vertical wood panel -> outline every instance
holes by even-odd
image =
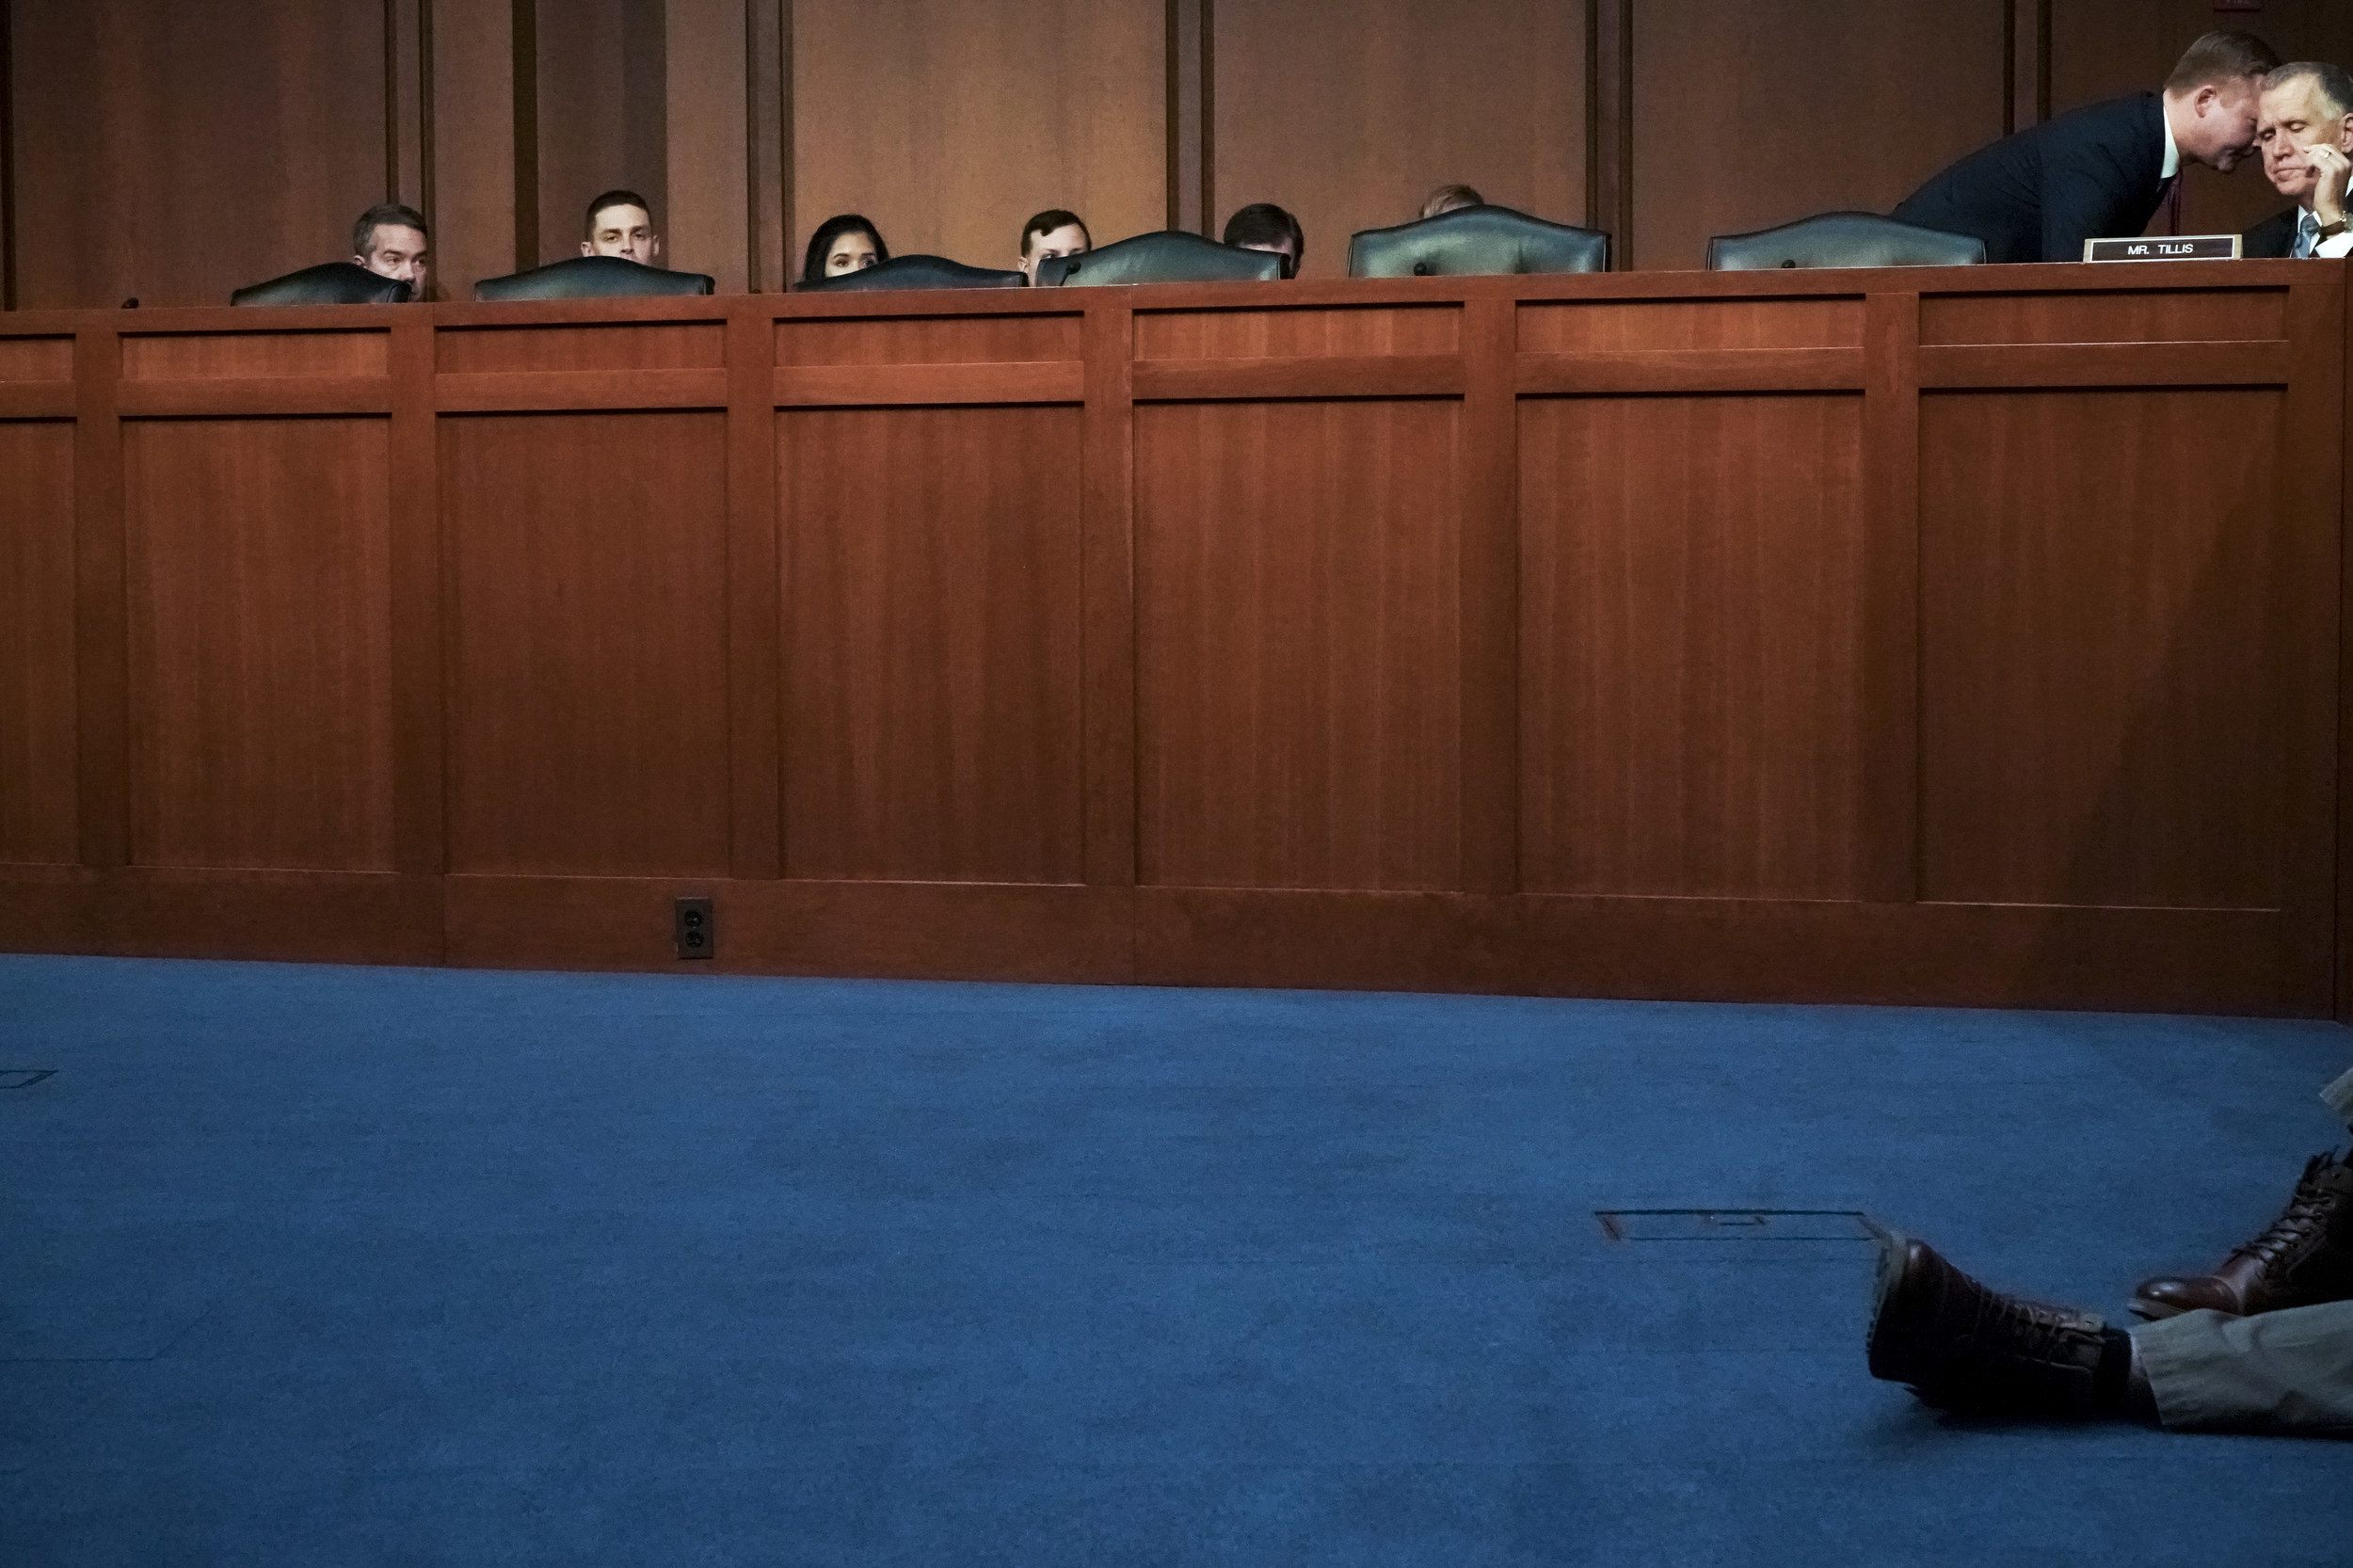
[[[1167,138],[1167,228],[1197,232],[1208,232],[1209,206],[1205,183],[1210,165],[1209,96],[1212,81],[1208,52],[1212,29],[1204,23],[1210,17],[1209,0],[1166,0],[1165,134]]]
[[[519,258],[514,251],[515,184],[511,0],[426,0],[432,8],[433,46],[430,64],[433,98],[434,290],[441,300],[470,300],[474,282],[532,264],[537,258]]]
[[[1863,891],[1878,902],[1909,902],[1918,895],[1919,387],[1920,299],[1916,295],[1881,292],[1865,299],[1866,376],[1863,464],[1865,517],[1862,694],[1865,744],[1861,815]]]
[[[1018,225],[1034,211],[1062,206],[1080,213],[1099,243],[1164,226],[1164,13],[1161,0],[1007,0],[984,8],[945,0],[794,0],[793,70],[796,226],[787,262],[796,269],[809,232],[832,213],[862,211],[881,227],[894,253],[935,252],[974,264],[1009,268],[1018,256]]]
[[[383,419],[132,421],[123,436],[128,555],[133,858],[136,864],[370,871],[392,869],[389,431]]]
[[[537,0],[510,0],[510,40],[509,53],[512,142],[511,164],[515,195],[512,211],[515,227],[514,253],[518,269],[536,265],[541,256],[539,216]]]
[[[723,875],[729,865],[729,822],[724,418],[714,413],[444,417],[440,437],[440,521],[456,579],[452,726],[450,856],[452,870],[568,874]]]
[[[1585,0],[1586,72],[1584,81],[1586,145],[1586,226],[1605,230],[1612,235],[1611,267],[1620,271],[1629,269],[1633,233],[1632,140],[1634,118],[1632,63],[1634,0]]]
[[[785,514],[785,872],[789,876],[1074,883],[1081,879],[1080,618],[1081,413],[1071,408],[796,411],[778,419]]]
[[[2349,430],[2339,356],[2347,316],[2346,278],[2298,268],[2288,304],[2287,338],[2296,345],[2291,368],[2290,429],[2284,433],[2279,468],[2281,552],[2268,592],[2281,607],[2273,641],[2280,675],[2283,736],[2281,902],[2292,971],[2303,978],[2329,975],[2334,968],[2333,919],[2339,894],[2333,858],[2283,848],[2330,841],[2337,829],[2336,804],[2344,758],[2332,730],[2345,697],[2328,661],[2297,656],[2292,649],[2336,646],[2345,606],[2338,589],[2345,554],[2346,490],[2343,465],[2294,457],[2309,428]]]
[[[2341,465],[2337,477],[2338,514],[2334,533],[2338,554],[2334,603],[2337,615],[2336,768],[2332,776],[2336,842],[2332,910],[2335,940],[2334,1014],[2340,1022],[2353,1022],[2353,789],[2346,785],[2353,776],[2353,492]],[[2341,272],[2335,296],[2339,330],[2333,337],[2338,353],[2338,413],[2345,425],[2344,452],[2353,456],[2353,279]]]
[[[112,306],[134,295],[147,304],[224,303],[234,287],[347,253],[350,220],[382,195],[386,163],[384,30],[376,8],[321,6],[299,0],[225,0],[199,7],[164,0],[92,0],[12,8],[19,308]]]
[[[75,636],[78,859],[87,866],[108,867],[126,864],[130,852],[129,802],[128,665],[121,423],[115,409],[121,362],[120,343],[112,329],[91,327],[77,331],[74,342],[75,419]]]
[[[564,0],[536,30],[539,259],[545,263],[578,253],[588,201],[604,190],[616,187],[634,189],[653,202],[657,232],[669,238],[666,41],[662,0]]]
[[[1092,290],[1083,324],[1085,376],[1082,571],[1083,621],[1084,877],[1093,886],[1132,887],[1136,881],[1137,679],[1133,369],[1135,347],[1134,316],[1112,290]]]
[[[1234,210],[1255,201],[1274,201],[1299,216],[1306,236],[1305,275],[1344,276],[1348,237],[1353,231],[1411,220],[1430,187],[1451,180],[1470,183],[1491,200],[1560,221],[1577,221],[1584,210],[1583,17],[1578,8],[1532,0],[1368,0],[1341,8],[1314,0],[1231,0],[1215,10],[1216,212],[1204,216],[1213,235]]]
[[[72,423],[61,422],[0,422],[0,861],[69,863],[75,859],[74,464]]]
[[[749,287],[754,292],[781,292],[788,279],[785,258],[790,230],[791,148],[786,97],[790,0],[748,0],[746,7],[746,159]]]
[[[18,279],[18,227],[16,217],[16,160],[13,27],[9,0],[0,0],[0,310],[17,309]]]
[[[676,268],[712,274],[721,293],[743,293],[747,285],[746,50],[744,0],[664,0],[668,172],[665,260]]]
[[[1732,897],[1853,898],[1861,894],[1863,526],[1860,401],[1849,397],[1752,397],[1533,400],[1522,403],[1521,498],[1526,560],[1523,659],[1524,879],[1528,891]]]
[[[1462,547],[1461,408],[1451,402],[1157,406],[1137,413],[1138,778],[1141,880],[1160,885],[1451,889],[1462,887],[1460,564]]]
[[[779,587],[779,551],[774,362],[776,355],[776,326],[772,316],[738,307],[727,324],[728,412],[727,560],[731,873],[742,880],[781,875],[780,672],[782,652]]]
[[[1998,0],[1943,7],[1890,6],[1876,0],[1641,0],[1635,12],[1634,242],[1626,252],[1637,268],[1699,267],[1710,234],[1760,229],[1834,208],[1885,211],[1950,160],[2003,134],[2004,26]]]
[[[424,82],[424,17],[429,10],[430,0],[385,0],[392,52],[387,76],[392,94],[386,112],[392,139],[387,157],[394,178],[384,193],[386,200],[395,200],[430,214],[424,188],[424,154],[423,133],[426,96]]]
[[[1519,605],[1518,422],[1515,393],[1516,308],[1510,300],[1480,300],[1465,306],[1462,327],[1466,388],[1463,409],[1465,459],[1459,614],[1462,687],[1462,797],[1465,886],[1473,892],[1506,893],[1517,891],[1519,865]]]
[[[1923,896],[1934,900],[2274,908],[2281,898],[2284,673],[2280,665],[2282,525],[2274,464],[2284,409],[2274,390],[1942,393],[1922,397],[1923,725]]]
[[[390,361],[394,393],[389,433],[392,456],[390,616],[391,619],[394,854],[395,869],[410,874],[440,874],[447,870],[445,807],[445,589],[434,393],[435,344],[432,325],[421,312],[408,312],[391,330]]]

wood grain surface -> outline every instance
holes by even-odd
[[[130,296],[155,304],[225,303],[232,289],[350,253],[349,226],[359,212],[384,197],[384,25],[372,8],[352,26],[348,8],[292,0],[236,0],[199,7],[160,0],[103,0],[93,4],[13,6],[16,305],[22,309],[117,305]]]
[[[1758,230],[1830,210],[1886,211],[1946,164],[2003,134],[2003,11],[1999,4],[1888,5],[1867,0],[1640,0],[1633,25],[1632,229],[1620,242],[1618,265],[1646,269],[1699,267],[1710,235]]]
[[[739,297],[348,311],[25,312],[0,320],[0,363],[24,408],[0,423],[12,484],[0,504],[0,944],[39,950],[664,968],[673,898],[715,897],[724,970],[2329,1013],[2337,1004],[2346,271],[2252,261],[2239,264],[1176,286],[1060,296]]]
[[[1452,888],[1461,886],[1457,562],[1460,539],[1459,405],[1415,401],[1197,404],[1148,408],[1136,414],[1140,867],[1144,883],[1310,888]]]
[[[779,415],[777,448],[782,524],[784,872],[790,877],[1073,883],[1080,880],[1080,409],[1045,407],[802,411]]]
[[[1847,396],[1687,398],[1531,400],[1522,406],[1524,886],[1530,892],[1849,899],[1861,894],[1862,398]]]
[[[612,874],[724,872],[728,863],[725,422],[718,414],[641,412],[444,417],[440,433],[440,515],[454,592],[451,647],[450,866],[455,871]]]
[[[2273,465],[2284,408],[2276,391],[2106,391],[1929,395],[1922,398],[1923,896],[1937,901],[2269,908],[2281,897],[2280,779],[2283,760],[2278,581],[2281,531]]]
[[[130,421],[123,432],[128,572],[132,854],[135,864],[333,871],[392,870],[389,433],[382,419]]]
[[[0,422],[0,470],[10,477],[0,488],[0,861],[70,863],[76,859],[76,684],[74,656],[74,440],[71,422]]]
[[[1492,200],[1562,222],[1580,222],[1584,205],[1585,20],[1582,8],[1529,0],[1361,0],[1340,13],[1316,0],[1257,0],[1213,8],[1213,212],[1206,216],[1206,231],[1218,234],[1229,215],[1247,203],[1272,200],[1297,216],[1306,235],[1305,277],[1344,277],[1351,232],[1414,220],[1426,193],[1442,183],[1468,183]]]
[[[893,253],[936,253],[976,265],[1011,269],[1018,261],[1021,223],[1034,212],[1056,207],[1077,211],[1101,244],[1163,226],[1165,8],[1152,0],[1006,0],[983,8],[950,0],[792,0],[795,226],[784,259],[796,279],[808,234],[833,213],[859,212],[879,225]]]
[[[1434,184],[1465,180],[1497,202],[1612,232],[1618,268],[1697,267],[1707,238],[1844,206],[1883,211],[1954,157],[2055,112],[2158,85],[2189,40],[2217,24],[2253,29],[2288,59],[2353,59],[2353,10],[2337,0],[2265,0],[2258,11],[2217,11],[2208,0],[1974,0],[1935,8],[1835,0],[1367,0],[1363,3],[1016,0],[979,8],[942,0],[569,0],[517,9],[511,0],[385,0],[344,8],[278,0],[173,7],[161,0],[20,0],[14,8],[13,216],[0,213],[0,294],[24,309],[218,301],[234,286],[344,254],[351,217],[386,197],[423,206],[434,222],[437,296],[462,301],[477,280],[575,253],[590,195],[631,186],[652,201],[667,264],[714,274],[728,292],[787,287],[814,225],[839,210],[865,210],[899,248],[1010,266],[1023,218],[1048,206],[1078,208],[1101,242],[1169,225],[1214,233],[1243,202],[1273,200],[1305,220],[1309,278],[1338,276],[1351,231],[1407,221]],[[2238,232],[2284,205],[2251,164],[2228,176],[2191,165],[2155,232]]]

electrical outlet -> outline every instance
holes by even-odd
[[[715,920],[713,899],[704,898],[678,898],[674,904],[674,940],[679,959],[709,959],[715,956]]]

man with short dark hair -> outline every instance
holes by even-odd
[[[649,204],[640,194],[625,189],[613,189],[597,196],[588,206],[581,254],[616,257],[650,266],[656,264],[661,252],[661,237],[653,231]]]
[[[2306,61],[2281,66],[2263,80],[2256,136],[2266,176],[2280,192],[2297,203],[2246,232],[2241,252],[2251,257],[2342,258],[2353,253],[2353,231],[2348,230],[2348,207],[2353,201],[2353,76],[2333,64]]]
[[[1282,276],[1287,279],[1295,278],[1304,256],[1304,232],[1297,219],[1286,210],[1273,203],[1255,203],[1239,209],[1229,219],[1223,232],[1223,242],[1230,247],[1273,252],[1283,256]]]
[[[2246,33],[2216,30],[2200,37],[2184,55],[2159,93],[2142,92],[2080,108],[1982,148],[1938,174],[1897,207],[1892,216],[1903,222],[1984,240],[1989,263],[2080,261],[2086,239],[2138,235],[2153,216],[2186,159],[2228,172],[2253,151],[2260,79],[2280,63],[2266,43]]]
[[[412,300],[423,301],[426,296],[428,243],[425,219],[417,211],[403,204],[389,202],[371,207],[355,221],[352,234],[353,263],[380,276],[409,282]]]
[[[1037,285],[1037,266],[1046,260],[1084,254],[1092,248],[1091,236],[1084,223],[1076,214],[1064,209],[1049,209],[1032,216],[1022,228],[1017,266],[1031,286]]]

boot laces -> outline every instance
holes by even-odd
[[[2235,1250],[2232,1257],[2249,1256],[2269,1266],[2319,1234],[2339,1201],[2338,1193],[2316,1179],[2336,1164],[2329,1155],[2312,1157],[2285,1210],[2264,1233]]]
[[[1984,1295],[1982,1326],[2025,1359],[2041,1362],[2073,1360],[2064,1352],[2080,1337],[2088,1325],[2084,1314],[2072,1310],[1987,1290]]]

